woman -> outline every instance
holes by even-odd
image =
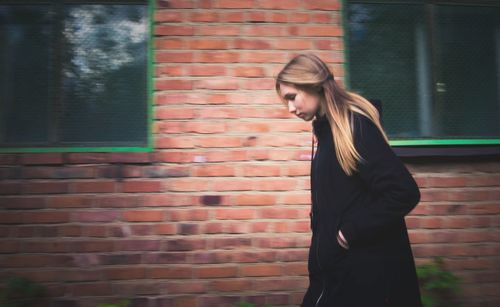
[[[350,92],[338,86],[333,75],[324,62],[313,54],[300,54],[291,60],[276,76],[276,91],[291,113],[307,121],[312,120],[313,134],[318,146],[315,155],[313,143],[311,169],[311,198],[312,202],[311,219],[312,237],[308,260],[309,286],[300,306],[363,307],[391,306],[396,307],[421,307],[420,293],[415,265],[404,218],[420,201],[420,191],[414,179],[400,159],[395,154],[381,125],[378,111],[369,101],[354,92]]]

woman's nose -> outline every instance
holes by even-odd
[[[288,108],[290,113],[294,113],[296,109],[292,102],[290,100],[288,103]]]

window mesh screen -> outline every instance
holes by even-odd
[[[148,12],[146,4],[59,4],[55,2],[51,5],[0,5],[0,40],[5,43],[0,44],[0,95],[1,120],[0,137],[2,147],[22,147],[33,146],[42,147],[147,146],[148,128],[147,113],[148,109],[147,76]]]
[[[500,138],[500,55],[500,11],[499,7],[474,6],[380,3],[351,3],[347,6],[350,87],[369,99],[380,99],[383,105],[382,122],[391,139],[407,139]]]
[[[49,128],[47,124],[50,120],[51,83],[53,79],[52,62],[52,26],[47,5],[32,5],[14,6],[0,5],[0,143],[13,146],[30,143],[45,144],[49,139]]]
[[[486,7],[444,6],[439,5],[437,9],[436,54],[437,61],[436,72],[439,87],[436,92],[436,108],[435,112],[438,132],[445,135],[457,136],[490,137],[500,137],[500,9],[500,8]]]
[[[66,143],[99,142],[105,144],[112,141],[116,144],[142,141],[146,137],[147,129],[146,121],[147,115],[146,108],[139,108],[146,100],[146,65],[144,61],[147,52],[146,43],[146,8],[142,6],[120,5],[67,5],[64,12],[64,52],[62,57],[64,82],[63,91],[65,106],[62,124],[62,141]]]

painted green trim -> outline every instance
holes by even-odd
[[[154,72],[154,68],[153,64],[154,60],[154,55],[153,51],[154,47],[154,15],[156,8],[155,3],[157,2],[154,0],[148,0],[148,6],[149,10],[148,19],[149,30],[148,39],[148,43],[147,47],[148,49],[147,70],[148,68],[147,77],[147,89],[148,95],[147,99],[148,103],[148,107],[147,111],[148,115],[148,147],[146,151],[150,152],[154,150],[153,123],[154,123],[153,118],[154,90],[153,86]]]
[[[154,89],[153,87],[154,69],[153,65],[154,31],[154,24],[155,0],[147,0],[148,10],[148,17],[147,15],[148,25],[147,52],[147,111],[147,123],[148,127],[147,132],[147,147],[67,147],[51,147],[39,148],[35,147],[5,148],[0,148],[0,153],[38,153],[61,152],[150,152],[154,151],[153,122],[153,93]]]
[[[67,152],[149,152],[153,150],[146,150],[149,148],[141,147],[79,147],[55,147],[39,148],[33,147],[35,148],[4,148],[0,149],[0,153],[34,153]]]
[[[391,146],[411,146],[434,145],[473,145],[500,144],[500,139],[395,139],[389,141]],[[343,33],[344,57],[345,57],[343,65],[344,69],[344,82],[346,90],[352,90],[351,87],[349,66],[350,60],[349,35],[349,29],[347,8],[348,0],[341,0],[342,27]]]
[[[411,138],[407,140],[389,140],[390,145],[399,146],[404,146],[425,145],[483,145],[500,144],[500,139],[416,139],[412,140]]]

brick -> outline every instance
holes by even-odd
[[[343,35],[343,32],[341,27],[333,25],[317,25],[313,26],[311,25],[307,25],[309,26],[300,27],[299,32],[300,35],[307,36],[339,36]]]
[[[220,13],[213,11],[206,11],[202,12],[194,12],[190,14],[190,20],[193,22],[215,22],[219,21],[220,17]]]
[[[195,8],[195,6],[192,0],[168,0],[168,2],[166,4],[168,8],[173,9],[191,9]]]
[[[217,280],[212,282],[211,285],[211,289],[215,291],[228,292],[245,291],[243,290],[250,289],[251,287],[251,283],[249,280],[239,279],[230,279],[226,280]]]
[[[257,2],[257,6],[262,9],[284,10],[287,10],[291,8],[297,8],[301,7],[301,4],[299,0],[258,0]]]
[[[194,27],[192,26],[170,25],[159,25],[155,26],[155,35],[161,35],[180,36],[190,36],[194,34]]]
[[[164,220],[165,212],[162,210],[129,210],[122,213],[122,217],[124,221],[131,222],[159,222]]]
[[[241,27],[233,25],[204,25],[204,26],[196,28],[196,35],[205,36],[236,36],[240,35],[241,29]]]
[[[12,182],[4,182],[0,183],[0,195],[16,194],[20,194],[25,188],[23,188],[23,184],[22,183]],[[38,186],[37,189],[40,189]],[[34,187],[30,188],[33,189],[33,188]]]
[[[296,12],[296,13],[288,15],[288,22],[292,24],[299,23],[306,23],[310,21],[311,19],[311,13],[307,12]]]
[[[149,163],[153,161],[151,158],[151,154],[147,152],[112,152],[107,156],[109,164],[110,163]]]
[[[167,212],[168,220],[173,221],[200,221],[207,220],[209,216],[208,211],[209,210],[203,209],[179,209],[177,210],[170,210]]]
[[[220,147],[224,148],[231,147],[241,147],[244,145],[245,139],[238,136],[235,137],[231,136],[223,136],[217,137],[207,136],[202,138],[196,138],[194,142],[196,147],[201,148],[218,148]]]
[[[162,182],[157,180],[128,180],[121,183],[121,188],[122,192],[130,193],[145,192],[160,192],[163,190],[162,186]]]
[[[253,8],[253,0],[215,0],[215,8],[230,9],[238,9]]]
[[[314,45],[317,49],[324,50],[343,50],[344,47],[342,42],[340,40],[334,39],[321,39],[314,41]],[[339,76],[339,73],[334,71],[334,76]]]
[[[272,264],[258,264],[256,265],[248,265],[242,266],[240,267],[240,271],[242,276],[256,277],[271,276],[279,276],[282,274],[282,270],[280,265]]]
[[[221,20],[222,22],[235,23],[237,22],[240,23],[244,21],[245,21],[244,12],[232,11],[230,12],[221,12]]]
[[[70,285],[68,291],[71,291],[72,295],[77,296],[102,296],[111,295],[112,291],[111,290],[111,283],[98,282],[100,283],[75,283]]]
[[[227,41],[218,39],[217,40],[205,39],[196,39],[198,40],[193,40],[189,42],[189,47],[192,49],[227,49],[228,45]]]
[[[177,11],[156,11],[154,15],[154,18],[156,22],[181,22],[185,20],[185,14],[181,12]]]
[[[334,24],[340,23],[339,21],[340,19],[338,14],[334,14],[330,12],[323,13],[321,12],[319,13],[315,13],[311,14],[311,22],[314,23]]]
[[[137,267],[130,267],[126,268],[116,268],[104,269],[103,272],[103,276],[108,280],[121,280],[136,279],[140,279],[145,278],[145,268]]]
[[[137,239],[128,239],[124,240],[119,240],[113,243],[115,244],[116,250],[121,251],[125,250],[126,251],[157,251],[160,249],[160,245],[161,241],[159,240]]]
[[[222,51],[216,51],[208,52],[209,51],[201,53],[196,57],[196,61],[203,63],[232,63],[240,61],[240,57],[239,53]]]
[[[158,77],[163,77],[184,76],[185,74],[184,68],[179,66],[163,66],[159,67],[155,67],[155,76]]]
[[[271,165],[270,165],[248,164],[243,166],[242,165],[243,176],[248,177],[265,177],[269,176],[276,177],[280,176],[281,172],[281,168],[279,166]]]
[[[238,89],[239,85],[238,81],[237,80],[229,79],[222,79],[219,78],[215,79],[203,79],[197,80],[192,83],[194,83],[193,87],[200,90],[204,89],[213,90],[233,90]]]
[[[147,275],[149,278],[170,279],[188,279],[193,277],[193,268],[189,266],[185,266],[181,267],[161,267],[147,268]]]
[[[287,61],[287,56],[285,52],[277,52],[267,51],[265,52],[247,52],[241,53],[240,57],[240,61],[248,63],[283,63]]]
[[[267,49],[271,48],[272,43],[270,40],[254,39],[236,39],[234,42],[234,48],[237,49],[249,49],[254,50],[263,49]]]
[[[178,51],[164,51],[160,50],[160,51],[155,52],[154,57],[155,57],[155,61],[161,63],[190,63],[194,61],[194,55],[192,52]],[[187,81],[185,80],[176,80],[179,81]],[[169,89],[171,88],[167,88],[165,89]],[[171,89],[175,89],[177,88],[173,88]]]
[[[16,153],[15,154],[1,153],[0,154],[0,165],[13,165],[17,164],[20,159],[20,155]]]
[[[165,243],[167,244],[165,249],[168,251],[190,251],[201,250],[205,248],[206,246],[206,240],[202,239],[174,239],[166,242]]]
[[[188,74],[192,76],[215,76],[222,75],[226,74],[226,68],[223,66],[210,66],[206,65],[208,66],[198,66],[190,67]]]
[[[238,268],[235,266],[212,266],[208,267],[202,267],[195,270],[196,277],[199,278],[220,278],[237,277],[238,272]]]
[[[247,15],[247,21],[256,23],[259,22],[265,22],[268,20],[267,15],[268,15],[267,12],[259,11],[249,11]]]
[[[68,183],[64,182],[42,182],[30,181],[22,184],[21,190],[23,194],[57,194],[66,193],[68,190]],[[18,188],[15,189],[18,191]]]
[[[275,195],[269,194],[240,194],[240,195],[236,197],[235,204],[240,205],[273,205],[277,203],[277,200]]]
[[[74,221],[83,222],[111,222],[117,219],[119,215],[120,214],[116,211],[98,210],[94,211],[82,211],[74,212],[73,215],[73,219]]]
[[[189,121],[184,127],[183,126],[184,130],[183,132],[190,133],[200,133],[204,134],[209,133],[221,133],[226,131],[226,126],[224,123],[202,122],[195,122]]]
[[[182,109],[166,108],[164,109],[160,109],[157,111],[156,118],[159,119],[190,119],[194,117],[196,112],[192,109]]]
[[[240,121],[237,123],[230,123],[226,124],[225,129],[229,131],[251,133],[249,132],[257,133],[261,133],[266,132],[270,130],[270,125],[266,123],[254,122],[246,122]]]
[[[126,196],[120,195],[110,195],[102,194],[94,196],[93,202],[96,207],[105,208],[118,208],[116,207],[122,208],[135,207],[142,203],[142,198],[137,195],[124,195]]]
[[[289,50],[299,50],[312,49],[313,45],[313,42],[309,40],[285,39],[287,40],[280,40],[276,42],[275,41],[274,48],[278,50],[282,49]]]
[[[37,196],[33,197],[27,196],[14,196],[12,197],[3,197],[0,201],[0,206],[5,209],[40,209],[45,207],[45,196]]]
[[[223,177],[221,176],[227,177],[231,177],[236,175],[236,172],[235,167],[226,165],[205,165],[203,166],[196,166],[192,168],[192,175],[198,177]]]
[[[248,179],[221,179],[212,183],[211,188],[215,191],[246,191],[251,190],[252,182],[252,180]]]
[[[224,220],[227,219],[235,219],[239,220],[244,219],[251,219],[255,217],[255,210],[253,209],[237,208],[239,209],[229,208],[226,208],[222,209],[217,209],[215,212],[215,218]]]
[[[205,293],[207,290],[207,283],[203,281],[177,281],[173,282],[170,282],[166,284],[166,288],[169,294],[170,293],[176,294],[181,293]]]
[[[276,179],[262,179],[258,181],[256,181],[254,185],[254,189],[260,191],[282,191],[286,190],[288,191],[298,189],[299,183],[298,185],[298,180],[294,179],[289,179],[285,178],[280,180]]]
[[[243,26],[242,28],[242,32],[243,36],[256,36],[260,37],[277,36],[284,36],[288,34],[287,28],[283,26],[279,25],[250,25],[248,26]]]
[[[67,163],[77,164],[87,164],[100,163],[104,163],[108,162],[109,153],[67,153],[67,155],[65,156]]]
[[[70,191],[74,193],[110,193],[115,192],[115,181],[81,181],[79,182],[74,182],[70,183]]]
[[[207,179],[201,178],[183,179],[185,178],[176,179],[178,178],[173,178],[166,183],[166,187],[168,191],[186,192],[201,191],[208,191],[211,185],[211,181]]]
[[[220,107],[218,108],[214,108],[202,109],[198,111],[197,116],[199,119],[216,118],[228,119],[231,118],[239,118],[239,110],[234,108],[228,108]]]
[[[167,79],[169,80],[156,80],[155,83],[155,89],[158,90],[189,90],[193,89],[193,81],[189,80],[173,80]]]
[[[258,213],[259,218],[270,219],[279,219],[284,218],[288,219],[293,218],[299,218],[300,214],[299,210],[295,209],[287,208],[278,208],[272,207],[274,208],[260,208]]]
[[[271,14],[270,12],[268,19],[270,22],[279,23],[284,23],[288,22],[288,18],[289,18],[287,14],[285,13],[278,13],[272,12]]]
[[[20,161],[18,161],[22,164],[31,165],[42,165],[51,164],[49,165],[58,164],[62,164],[63,162],[63,154],[61,153],[23,153],[25,154],[20,154]]]
[[[184,49],[187,47],[187,43],[185,40],[179,39],[174,39],[156,38],[158,39],[154,39],[153,44],[154,44],[154,48],[158,50],[159,49],[171,50],[178,49]]]
[[[332,1],[312,0],[304,0],[303,4],[305,9],[312,10],[339,10],[341,5],[340,1]]]
[[[267,75],[266,74],[265,70],[261,67],[235,67],[233,75],[237,77],[264,77]]]

